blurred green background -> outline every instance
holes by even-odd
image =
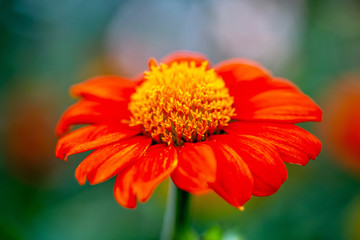
[[[159,239],[166,200],[167,182],[160,185],[148,203],[141,205],[135,210],[127,210],[118,205],[111,194],[115,179],[93,186],[79,186],[74,177],[75,168],[86,154],[73,155],[67,163],[53,157],[56,140],[54,128],[62,112],[75,101],[67,94],[71,85],[96,75],[111,74],[133,77],[145,69],[149,58],[154,57],[158,59],[172,51],[182,49],[203,52],[215,63],[231,57],[246,57],[258,61],[277,75],[292,80],[324,109],[331,108],[339,86],[345,85],[344,75],[355,74],[351,81],[360,83],[360,43],[360,0],[223,0],[174,1],[162,0],[147,1],[131,0],[65,0],[61,1],[31,0],[0,0],[0,131],[1,135],[0,164],[0,239]],[[326,122],[326,109],[324,123],[301,124],[323,141],[323,150],[316,161],[312,161],[305,167],[288,165],[289,178],[274,196],[251,199],[244,212],[240,212],[213,194],[192,198],[192,227],[201,237],[210,227],[213,233],[221,232],[222,238],[230,240],[259,239],[312,239],[320,240],[343,239],[360,240],[360,172],[354,167],[346,167],[348,158],[338,152],[353,156],[351,161],[360,162],[360,153],[352,150],[333,142],[334,135],[330,130],[349,131],[341,127],[353,126],[344,122],[334,125]],[[360,102],[350,102],[346,107],[359,112]]]

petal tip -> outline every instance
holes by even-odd
[[[55,152],[55,156],[61,160],[65,159],[64,158],[64,154],[61,148],[57,146]]]
[[[208,67],[210,67],[210,62],[206,56],[204,54],[197,52],[186,50],[178,50],[180,51],[176,51],[169,54],[162,59],[161,62],[168,64],[175,62],[186,61],[193,61],[197,63],[197,64],[201,64],[204,61],[208,61]]]
[[[129,200],[128,198],[127,201],[121,197],[115,190],[114,192],[114,197],[117,203],[123,207],[129,209],[136,209],[137,205],[137,203],[135,197],[136,196],[132,196]]]
[[[244,206],[240,206],[236,208],[240,211],[244,211],[245,209],[245,207]]]

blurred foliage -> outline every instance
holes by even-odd
[[[204,235],[202,238],[204,240],[221,240],[222,238],[222,231],[221,227],[220,227],[216,225],[216,226],[211,227]]]
[[[95,75],[126,72],[126,67],[120,68],[109,55],[116,53],[131,59],[141,53],[136,52],[117,52],[107,45],[111,36],[109,26],[116,24],[117,14],[124,14],[125,9],[133,9],[126,15],[137,17],[136,25],[131,21],[122,20],[117,28],[120,36],[136,32],[143,32],[140,43],[150,39],[166,49],[175,50],[190,46],[189,50],[201,51],[215,60],[231,57],[215,44],[227,44],[213,40],[206,31],[211,29],[211,21],[216,21],[212,14],[217,1],[186,1],[174,3],[159,0],[149,9],[138,9],[148,15],[138,14],[134,9],[141,7],[142,1],[126,1],[66,0],[62,1],[0,0],[0,130],[1,134],[0,163],[0,239],[158,239],[164,213],[167,182],[160,185],[148,203],[139,206],[135,211],[124,209],[116,203],[112,196],[113,180],[94,186],[79,186],[73,176],[76,166],[87,154],[81,154],[71,157],[68,162],[60,161],[53,156],[56,140],[53,132],[59,115],[73,102],[67,93],[70,85]],[[318,159],[303,167],[288,165],[289,177],[277,194],[270,197],[253,199],[247,204],[245,212],[239,212],[214,194],[192,197],[192,226],[203,239],[284,239],[303,240],[359,239],[359,209],[360,179],[339,167],[333,156],[325,147]],[[339,75],[360,70],[360,2],[356,0],[309,0],[301,2],[304,10],[297,9],[303,21],[297,25],[299,34],[299,50],[281,67],[276,69],[275,75],[283,76],[295,81],[305,93],[318,100],[330,83],[338,81]],[[189,22],[181,33],[182,39],[173,39],[167,30],[183,27],[177,17],[186,22],[187,16],[196,22],[199,31],[194,31]],[[180,10],[178,15],[165,15],[170,21],[162,21],[161,27],[149,20],[158,13],[173,12],[178,6]],[[313,132],[317,123],[302,125]],[[283,5],[286,1],[274,0],[275,8]],[[168,36],[161,42],[155,35]],[[177,28],[165,24],[173,22],[177,23]],[[274,62],[278,56],[266,56]],[[154,29],[143,29],[150,24]],[[282,7],[280,11],[291,11]],[[253,16],[256,20],[262,16]],[[164,54],[154,50],[155,54]],[[201,45],[188,44],[197,42]],[[140,45],[133,48],[142,49]]]

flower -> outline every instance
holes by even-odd
[[[320,108],[307,96],[287,80],[271,76],[270,72],[258,64],[247,59],[232,59],[220,63],[213,68],[203,55],[190,52],[177,52],[170,55],[158,64],[151,58],[149,62],[149,70],[135,80],[112,76],[97,77],[71,87],[71,94],[82,98],[64,112],[57,126],[56,132],[60,137],[56,149],[56,156],[66,160],[70,155],[90,150],[95,150],[79,164],[74,175],[80,184],[85,184],[86,179],[92,184],[101,183],[116,175],[114,195],[119,204],[128,208],[136,208],[137,201],[146,202],[158,184],[169,176],[177,187],[194,194],[200,194],[213,190],[230,204],[240,209],[253,196],[267,196],[275,193],[288,176],[284,162],[305,165],[319,154],[321,147],[319,140],[306,131],[293,124],[306,121],[320,121],[322,114]],[[90,124],[66,134],[70,126],[76,124]]]
[[[328,150],[333,154],[340,164],[342,164],[345,168],[354,173],[354,175],[359,176],[360,168],[360,86],[360,73],[348,73],[345,75],[340,77],[337,82],[328,88],[325,96],[323,102],[325,113],[324,121],[321,127],[322,133],[327,146],[329,146]]]

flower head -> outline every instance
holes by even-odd
[[[245,59],[233,59],[223,62],[212,68],[206,58],[200,54],[187,52],[177,52],[165,58],[159,65],[153,58],[149,62],[149,69],[135,81],[113,76],[98,77],[73,86],[71,90],[72,95],[81,97],[80,101],[65,111],[58,124],[56,131],[60,137],[56,150],[57,157],[66,159],[70,155],[94,149],[81,163],[74,174],[81,185],[87,180],[92,184],[100,183],[116,175],[114,195],[119,204],[125,207],[132,208],[136,207],[137,200],[141,202],[148,200],[157,185],[169,176],[177,187],[194,194],[200,194],[213,190],[229,203],[240,209],[253,196],[267,196],[276,192],[288,176],[284,162],[304,165],[319,154],[321,147],[319,140],[306,131],[294,125],[302,121],[321,121],[321,110],[312,100],[287,80],[274,77],[259,64]],[[85,126],[66,134],[70,126],[77,124],[90,124]]]

